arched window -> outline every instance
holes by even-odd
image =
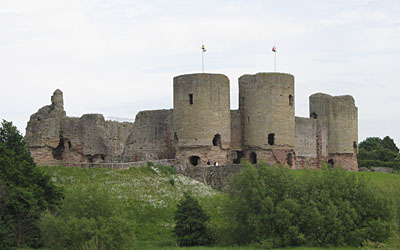
[[[193,104],[193,94],[191,94],[193,93],[189,94],[189,103],[192,104]]]
[[[257,154],[255,152],[251,152],[250,155],[250,161],[252,164],[256,164],[257,162]]]
[[[268,133],[268,144],[270,145],[274,145],[274,138],[275,134],[274,133],[270,133],[269,135]]]
[[[293,165],[293,155],[290,153],[288,153],[287,158],[287,163],[291,168]]]
[[[220,134],[216,134],[213,139],[212,142],[214,147],[215,146],[221,146],[221,138]]]
[[[200,158],[199,156],[190,156],[189,159],[191,165],[196,166],[199,164]]]

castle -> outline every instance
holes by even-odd
[[[200,73],[177,76],[173,80],[173,109],[167,110],[142,111],[137,114],[134,122],[119,122],[105,120],[101,114],[86,114],[79,118],[66,116],[63,105],[63,93],[57,89],[51,98],[51,105],[45,106],[31,116],[27,125],[25,139],[33,157],[38,165],[61,165],[71,162],[130,162],[163,159],[176,159],[182,163],[194,166],[203,166],[209,161],[223,165],[239,163],[242,158],[247,158],[251,163],[256,163],[262,159],[268,163],[287,165],[294,169],[307,167],[316,169],[321,167],[322,162],[337,165],[349,170],[357,170],[358,118],[358,111],[352,96],[332,96],[320,93],[311,95],[309,99],[310,118],[295,117],[294,75],[282,73],[269,73],[247,74],[239,77],[239,110],[230,110],[230,81],[225,75],[217,74]]]

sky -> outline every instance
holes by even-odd
[[[221,73],[229,76],[231,91],[231,109],[238,109],[238,79],[241,75],[274,71],[274,55],[271,50],[274,44],[277,48],[277,71],[295,75],[295,116],[308,117],[308,99],[311,94],[321,92],[333,95],[351,95],[355,98],[359,119],[359,142],[368,137],[382,137],[389,135],[400,146],[400,114],[400,88],[398,75],[400,68],[400,1],[396,0],[275,0],[170,0],[0,0],[0,119],[12,121],[23,134],[29,117],[43,106],[49,105],[52,93],[58,88],[64,92],[64,107],[68,116],[78,117],[87,113],[100,113],[106,117],[117,117],[133,119],[140,110],[169,109],[173,108],[173,77],[184,74],[201,72],[201,45],[205,44],[205,72],[210,73]]]

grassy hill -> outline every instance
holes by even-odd
[[[121,215],[134,229],[134,237],[132,248],[137,249],[185,249],[177,247],[171,231],[174,225],[173,217],[175,210],[185,191],[190,191],[199,201],[211,218],[211,228],[217,228],[227,222],[220,216],[223,201],[227,198],[224,194],[196,181],[181,175],[175,174],[171,167],[151,165],[123,170],[103,169],[93,168],[89,169],[60,167],[43,167],[42,169],[51,176],[54,182],[65,189],[66,199],[79,193],[84,193],[88,190],[98,190],[109,194],[114,198],[109,201],[117,204],[122,211]],[[361,175],[369,178],[375,187],[388,195],[396,197],[397,207],[397,214],[400,215],[400,175],[364,172],[350,173],[349,174]],[[215,247],[209,248],[199,247],[194,249],[260,249],[255,247],[243,247],[231,248]],[[395,236],[388,244],[393,249],[399,249],[400,244]],[[307,174],[307,171],[297,170],[292,173],[298,175]],[[353,248],[335,248],[339,249],[355,249]],[[297,248],[301,249],[311,249],[309,248]]]

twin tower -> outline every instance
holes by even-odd
[[[223,164],[239,163],[242,158],[246,158],[254,164],[263,159],[266,163],[287,165],[293,168],[320,168],[322,162],[338,165],[350,170],[357,170],[358,121],[357,112],[353,97],[349,96],[334,96],[318,93],[310,96],[310,118],[295,117],[294,75],[279,73],[260,73],[253,75],[244,75],[239,78],[239,110],[230,110],[230,86],[229,79],[224,75],[207,73],[182,75],[174,78],[174,101],[173,118],[175,157],[193,165],[203,165],[209,162]]]

